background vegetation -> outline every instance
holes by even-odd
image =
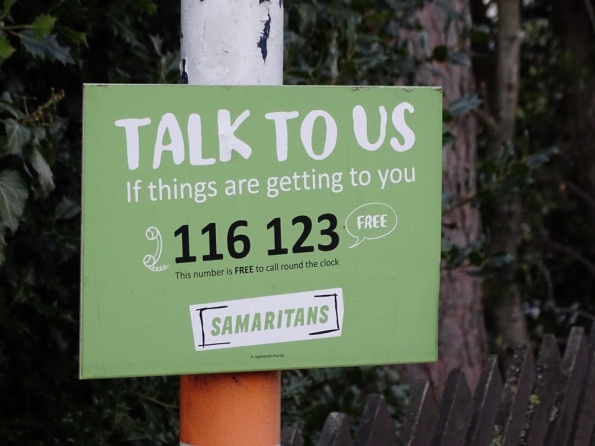
[[[3,0],[0,15],[0,264],[0,436],[4,444],[51,445],[177,444],[177,377],[78,381],[81,132],[82,82],[178,83],[179,2],[150,0]],[[594,140],[588,129],[593,113],[593,27],[586,10],[581,17],[587,28],[571,28],[554,0],[515,2],[522,11],[520,27],[523,33],[516,126],[513,137],[491,148],[490,119],[483,119],[478,137],[477,193],[467,197],[445,196],[445,213],[463,204],[480,210],[484,225],[483,235],[466,245],[443,239],[443,268],[482,278],[499,277],[517,288],[532,342],[537,343],[544,332],[555,332],[563,342],[570,324],[589,324],[594,318],[593,282],[595,278],[594,242],[595,189],[589,181]],[[474,68],[478,94],[469,94],[445,104],[445,146],[454,140],[450,127],[460,116],[485,116],[489,111],[494,83],[487,74],[495,68],[499,26],[496,1],[451,2],[414,0],[285,0],[285,82],[295,84],[341,84],[386,85],[419,83],[436,64]],[[287,424],[299,423],[307,440],[314,440],[328,412],[338,410],[360,416],[365,394],[374,391],[385,394],[395,415],[408,393],[391,368],[353,368],[286,372],[283,376],[283,421]],[[509,251],[493,250],[492,218],[513,198],[519,202],[518,241]],[[442,10],[444,31],[455,25],[461,39],[470,43],[472,50],[434,43],[418,16],[427,2]],[[498,353],[503,342],[496,318],[487,304],[488,339],[491,350]],[[464,15],[451,5],[467,3],[473,14]],[[571,42],[580,42],[584,51],[577,55]]]

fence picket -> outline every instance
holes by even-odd
[[[395,424],[388,411],[384,398],[380,395],[368,395],[361,422],[356,436],[355,443],[356,446],[394,446],[396,443]]]
[[[497,355],[488,357],[474,396],[474,407],[473,412],[467,433],[465,446],[488,446],[490,442],[490,434],[496,418],[500,404],[500,400],[502,392],[502,378],[499,369]]]
[[[406,408],[402,432],[398,435],[398,446],[424,446],[428,445],[432,437],[438,418],[438,410],[433,390],[429,382],[425,380],[417,380],[412,383],[410,392],[410,401]]]
[[[488,357],[473,398],[461,369],[454,369],[449,376],[439,406],[431,386],[426,380],[415,380],[411,385],[409,402],[404,409],[403,427],[397,436],[394,424],[382,395],[368,395],[356,438],[354,443],[345,413],[333,412],[327,417],[318,446],[458,446],[517,446],[595,446],[595,322],[588,340],[582,328],[573,327],[562,360],[555,336],[545,335],[542,340],[536,366],[530,349],[526,346],[518,346],[515,350],[503,385],[497,358],[493,356]],[[282,429],[281,446],[303,446],[296,427]]]
[[[460,369],[454,369],[450,374],[447,380],[442,398],[438,421],[431,444],[433,446],[463,445],[465,437],[472,410],[472,400],[471,393],[463,373]]]
[[[595,321],[592,325],[590,334],[588,338],[588,346],[590,359],[589,368],[583,386],[584,391],[580,395],[577,413],[573,427],[573,437],[570,443],[575,446],[588,446],[591,435],[593,435],[593,429],[595,425]]]
[[[534,363],[532,354],[527,346],[518,346],[515,350],[507,374],[505,385],[502,393],[501,404],[491,436],[493,442],[501,446],[516,446],[520,440],[521,429],[523,424],[525,411],[534,381]]]
[[[347,420],[347,416],[344,414],[336,412],[332,412],[327,418],[324,425],[321,437],[318,443],[318,446],[354,446]]]
[[[282,429],[281,436],[281,446],[303,446],[297,427],[293,426],[294,427],[287,427]]]
[[[579,396],[587,369],[588,359],[588,354],[587,341],[584,335],[583,329],[579,327],[573,327],[570,334],[562,363],[562,368],[561,379],[559,388],[550,417],[550,424],[546,438],[545,445],[567,445],[576,409]]]
[[[536,379],[525,416],[524,434],[519,445],[528,446],[542,446],[548,429],[550,412],[554,402],[560,377],[561,359],[556,339],[553,335],[545,335],[541,343],[540,349],[535,372]]]

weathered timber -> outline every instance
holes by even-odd
[[[450,374],[447,380],[442,398],[438,421],[431,444],[433,446],[439,446],[460,445],[464,444],[466,432],[472,411],[472,397],[466,380],[463,373],[460,369],[455,369]]]
[[[488,358],[473,397],[462,372],[456,368],[449,376],[441,401],[437,406],[432,387],[426,380],[419,380],[411,383],[409,403],[404,407],[403,426],[395,440],[395,427],[383,397],[379,395],[368,395],[355,443],[352,439],[346,415],[332,412],[326,420],[318,446],[485,446],[595,446],[595,324],[588,341],[581,328],[572,328],[562,360],[555,336],[547,335],[542,340],[536,366],[530,349],[520,345],[515,349],[503,386],[496,356]],[[295,428],[283,429],[281,446],[303,446]]]
[[[525,416],[525,424],[523,427],[523,433],[520,445],[527,446],[542,446],[549,426],[549,418],[552,406],[553,406],[560,377],[561,359],[556,339],[553,335],[545,335],[541,344],[535,372],[536,377],[533,391],[530,397],[529,402]]]
[[[287,427],[282,429],[281,436],[281,446],[303,446],[297,427],[293,426],[294,427]]]
[[[473,404],[473,411],[466,438],[465,446],[488,446],[490,442],[490,434],[496,418],[500,404],[500,400],[502,392],[502,379],[498,364],[497,356],[490,356],[486,362],[477,388],[475,392]]]
[[[338,412],[332,412],[327,418],[322,433],[321,437],[318,443],[318,446],[355,446],[351,437],[346,415]]]
[[[593,434],[593,429],[595,425],[595,352],[592,352],[589,364],[589,368],[585,377],[585,381],[583,385],[583,390],[580,395],[577,411],[572,429],[572,437],[569,443],[574,446],[589,446],[589,439]]]
[[[584,335],[583,329],[579,327],[573,327],[570,334],[562,363],[562,369],[560,385],[556,397],[550,416],[550,424],[544,445],[551,446],[566,446],[571,433],[571,429],[577,405],[588,363],[588,354],[587,341]]]
[[[356,436],[355,443],[356,446],[394,446],[396,442],[395,423],[391,417],[383,397],[380,395],[368,395],[361,422]]]
[[[425,380],[417,380],[412,383],[410,390],[410,401],[405,410],[405,414],[402,431],[398,438],[397,444],[400,446],[425,446],[430,443],[438,418],[438,410],[434,393],[430,383]]]
[[[572,437],[569,444],[576,446],[588,446],[590,437],[593,435],[593,429],[595,425],[595,323],[593,323],[590,334],[588,338],[588,346],[590,359],[589,364],[589,368],[583,384],[583,390],[580,396],[576,415],[572,430]]]
[[[521,430],[524,420],[524,414],[534,381],[534,363],[532,354],[527,346],[518,346],[515,350],[507,373],[506,382],[502,393],[501,404],[491,436],[491,441],[500,446],[515,446],[519,443]]]

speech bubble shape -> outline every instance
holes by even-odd
[[[348,215],[345,221],[345,227],[348,233],[357,240],[350,249],[355,247],[367,240],[375,240],[386,236],[393,232],[397,225],[397,215],[394,209],[388,205],[383,203],[368,203],[358,207]]]

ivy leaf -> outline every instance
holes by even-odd
[[[56,20],[56,18],[46,14],[37,17],[32,25],[33,35],[38,39],[42,39],[48,37],[51,33],[54,27]]]
[[[0,64],[5,60],[9,58],[15,51],[14,47],[12,47],[6,36],[2,34],[1,36],[0,34]]]
[[[43,195],[46,196],[52,191],[54,190],[55,186],[53,179],[53,174],[51,169],[45,158],[43,156],[37,149],[34,149],[29,159],[33,168],[34,168],[37,173],[37,178],[42,189]]]
[[[8,153],[15,154],[21,154],[24,145],[30,142],[31,138],[31,131],[27,128],[21,125],[15,120],[11,118],[6,118],[3,122],[5,126],[7,136],[6,149]]]
[[[31,31],[25,31],[19,34],[22,43],[30,54],[43,60],[47,57],[51,60],[59,61],[65,64],[69,63],[74,65],[74,61],[71,56],[69,48],[61,46],[58,42],[55,34],[40,40],[36,39]]]
[[[25,182],[19,173],[13,170],[4,170],[0,172],[0,222],[10,229],[13,233],[17,230],[28,196],[28,190]]]
[[[0,112],[5,112],[10,113],[13,117],[17,119],[21,119],[25,117],[24,113],[23,113],[16,107],[12,103],[4,101],[0,99]]]
[[[74,217],[81,213],[81,208],[79,203],[66,197],[63,197],[62,201],[58,204],[55,210],[55,216],[57,220],[66,220]]]

